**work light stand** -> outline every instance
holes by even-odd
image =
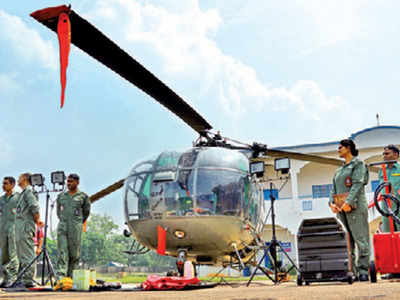
[[[272,234],[272,238],[269,245],[266,248],[265,244],[262,248],[264,248],[264,254],[253,271],[249,280],[246,285],[249,286],[255,275],[258,270],[262,270],[261,271],[268,276],[267,277],[273,281],[276,286],[280,281],[278,275],[278,270],[281,266],[278,266],[277,247],[287,258],[291,264],[290,268],[283,273],[288,274],[293,268],[300,272],[298,268],[294,262],[286,252],[283,247],[277,239],[276,234],[275,215],[274,206],[275,198],[273,194],[273,184],[274,183],[270,182],[270,190],[269,188],[271,205],[270,210],[271,214]],[[266,259],[267,255],[269,255],[272,261],[271,265],[271,269],[262,266],[262,262]],[[273,273],[273,277],[269,274],[269,273]]]

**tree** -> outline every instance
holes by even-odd
[[[57,261],[57,245],[56,241],[51,239],[48,236],[46,246],[51,262],[52,260],[53,266],[54,268]],[[40,259],[42,259],[41,257]]]
[[[118,246],[112,242],[117,233],[118,225],[114,223],[111,217],[104,215],[92,214],[87,223],[87,232],[83,234],[82,241],[81,260],[90,267],[108,264],[111,261],[115,261],[119,260],[118,262],[124,263],[116,252]]]
[[[144,266],[149,267],[151,271],[159,272],[167,270],[175,266],[175,259],[173,258],[159,255],[153,251],[151,251],[143,255],[129,255],[122,252],[129,249],[133,241],[132,237],[127,238],[118,232],[118,225],[114,223],[111,217],[106,215],[92,214],[88,221],[87,228],[87,232],[83,234],[82,239],[81,260],[89,267],[102,266],[106,265],[110,262],[117,262],[127,266],[127,265],[136,266]]]

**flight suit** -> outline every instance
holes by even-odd
[[[400,200],[400,164],[396,162],[391,168],[389,167],[386,168],[387,179],[392,185],[393,191],[393,195]],[[389,218],[387,217],[382,217],[382,231],[385,232],[390,232],[390,225]],[[383,177],[383,173],[381,169],[379,172],[379,181],[381,184],[384,180]],[[393,222],[394,226],[394,231],[400,231],[400,225],[395,222]],[[396,208],[396,204],[392,202],[391,204],[392,206],[392,210],[393,212]],[[382,202],[381,206],[382,208],[384,204]],[[400,211],[398,215],[400,218]],[[382,191],[385,192],[385,189]]]
[[[16,249],[15,236],[15,225],[16,209],[19,197],[19,193],[12,193],[12,195],[8,196],[5,194],[0,197],[0,236],[1,258],[1,262],[3,269],[4,276],[3,281],[5,283],[13,283],[17,277],[18,271],[18,261]]]
[[[34,243],[33,239],[35,235],[35,228],[34,215],[39,214],[39,206],[38,201],[31,188],[32,187],[26,187],[19,196],[18,203],[16,209],[15,231],[16,239],[16,246],[19,263],[19,272],[21,271],[35,258]],[[26,285],[34,285],[33,279],[35,271],[35,266],[33,263],[25,272],[22,278],[22,282]]]
[[[84,193],[78,190],[74,195],[70,195],[68,191],[58,195],[57,200],[57,215],[59,219],[57,230],[57,240],[58,256],[57,263],[58,267],[57,276],[62,277],[66,276],[71,277],[73,270],[78,268],[80,258],[81,242],[81,238],[84,221],[87,219],[90,213],[90,202],[89,197]]]
[[[368,275],[370,251],[369,225],[368,222],[368,206],[365,194],[364,186],[368,183],[369,175],[366,165],[361,161],[354,157],[349,164],[345,164],[336,171],[333,180],[333,186],[330,197],[330,202],[334,204],[333,195],[336,194],[350,193],[347,197],[346,201],[352,208],[351,212],[346,213],[342,211],[336,215],[344,225],[350,237],[350,246],[353,270],[354,275]],[[358,252],[358,262],[356,265],[355,246],[357,244]]]

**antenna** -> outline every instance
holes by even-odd
[[[376,114],[377,126],[380,126],[379,114],[378,113]]]

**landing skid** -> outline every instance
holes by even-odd
[[[151,250],[146,247],[142,245],[138,242],[135,240],[134,239],[129,249],[122,252],[131,255],[142,255],[147,253]]]

